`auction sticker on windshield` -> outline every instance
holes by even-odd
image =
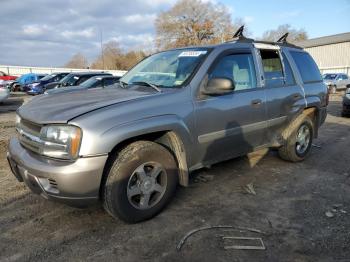
[[[181,53],[180,52],[179,57],[197,57],[199,56],[207,53],[207,51],[185,51]]]

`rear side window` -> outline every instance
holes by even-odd
[[[304,83],[318,82],[322,81],[322,77],[318,68],[316,64],[312,58],[308,53],[302,52],[292,51],[290,52],[301,75],[302,79]]]

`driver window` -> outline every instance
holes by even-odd
[[[254,88],[256,87],[256,77],[254,64],[252,54],[235,54],[233,55],[229,55],[222,58],[219,61],[215,66],[213,71],[209,75],[209,79],[214,78],[226,78],[230,79],[234,82],[235,86],[235,90],[244,90]]]

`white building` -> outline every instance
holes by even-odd
[[[301,42],[297,44],[305,49],[314,59],[321,71],[321,73],[333,73],[333,72],[350,74],[350,32],[346,33],[328,36],[311,39]]]

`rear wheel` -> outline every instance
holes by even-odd
[[[119,153],[110,170],[105,183],[103,195],[105,208],[113,217],[117,217],[129,223],[133,223],[145,220],[153,217],[161,211],[171,199],[175,192],[178,181],[178,171],[176,162],[173,156],[167,149],[160,145],[153,142],[145,141],[139,141],[131,144],[126,147]]]
[[[313,122],[309,116],[302,115],[294,121],[287,129],[284,136],[286,139],[285,144],[279,148],[279,154],[282,159],[293,162],[296,162],[304,160],[310,152],[312,144],[314,131]]]

